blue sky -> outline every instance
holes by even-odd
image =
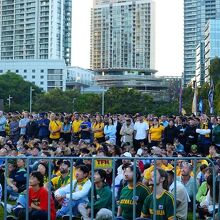
[[[155,25],[156,23],[155,49],[156,47],[155,56],[155,69],[157,69],[159,75],[181,75],[183,68],[183,0],[154,0],[156,6]],[[90,10],[93,4],[93,0],[73,0],[73,27],[72,36],[73,34],[72,42],[72,66],[79,66],[85,68],[89,68],[90,53]]]

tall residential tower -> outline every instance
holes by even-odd
[[[184,0],[184,71],[183,78],[185,86],[195,76],[196,70],[196,49],[202,44],[203,48],[199,48],[204,51],[204,42],[203,44],[205,37],[205,29],[206,23],[210,20],[208,19],[213,19],[220,18],[220,0]]]
[[[100,72],[108,73],[114,71],[118,73],[120,72],[133,70],[134,71],[140,71],[147,72],[154,68],[154,26],[154,3],[150,0],[94,0],[94,4],[91,13],[91,40],[90,63],[91,69]]]
[[[71,58],[71,20],[72,0],[0,0],[0,58],[1,60],[18,59],[65,59],[66,64],[70,66]]]
[[[71,65],[71,52],[72,0],[0,0],[0,74],[10,71],[14,72],[22,76],[26,80],[30,81],[46,91],[55,88],[65,89],[66,81],[66,66]]]

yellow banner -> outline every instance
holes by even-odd
[[[95,169],[103,169],[112,168],[112,160],[110,159],[96,159],[95,162]]]

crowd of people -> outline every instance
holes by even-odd
[[[195,197],[197,219],[220,219],[217,213],[219,208],[220,162],[220,117],[213,115],[209,117],[204,114],[185,116],[166,115],[158,116],[150,114],[142,115],[138,113],[134,115],[122,114],[81,114],[76,112],[72,114],[47,112],[38,113],[18,112],[5,113],[0,110],[0,193],[1,205],[8,211],[8,219],[25,219],[27,207],[28,209],[29,219],[42,220],[48,219],[48,212],[52,220],[59,219],[106,219],[128,220],[135,219],[152,219],[155,215],[157,220],[171,220],[175,218],[179,220],[188,220],[188,213],[193,212]],[[115,157],[114,166],[103,168],[98,167],[92,172],[92,160],[87,158],[109,158]],[[62,159],[55,159],[48,161],[52,157],[58,157]],[[8,198],[4,198],[6,189]],[[48,202],[50,202],[50,210],[48,210]],[[29,184],[26,178],[29,174]],[[215,218],[212,217],[215,211]],[[71,162],[70,157],[74,157]]]

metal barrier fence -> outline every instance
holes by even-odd
[[[193,220],[196,220],[196,168],[199,160],[207,160],[213,169],[213,206],[217,205],[215,202],[215,192],[216,194],[215,182],[219,180],[219,187],[220,185],[220,176],[217,176],[214,168],[215,166],[213,161],[207,158],[190,157],[180,157],[182,158],[174,157],[165,157],[161,158],[157,157],[139,157],[135,158],[121,157],[104,157],[100,158],[96,157],[37,157],[0,157],[0,160],[4,161],[5,166],[4,195],[4,204],[7,204],[7,181],[6,177],[8,176],[8,162],[9,160],[21,158],[26,160],[27,180],[26,179],[27,189],[28,189],[29,184],[30,168],[30,160],[47,160],[49,165],[48,170],[48,220],[52,219],[51,218],[50,213],[51,184],[52,172],[52,161],[57,160],[64,159],[70,161],[70,167],[73,167],[75,161],[79,159],[91,160],[91,180],[92,184],[91,191],[91,220],[94,216],[94,207],[93,209],[94,201],[94,177],[94,172],[96,168],[97,161],[105,161],[105,165],[109,164],[112,170],[112,212],[114,215],[116,209],[115,196],[115,182],[116,172],[115,162],[118,160],[132,160],[134,165],[133,172],[136,173],[136,165],[137,161],[142,160],[150,159],[155,165],[157,160],[172,160],[174,168],[174,219],[176,219],[176,195],[177,187],[176,176],[177,160],[186,161],[192,160],[193,164],[194,181],[193,192]],[[154,166],[154,176],[153,199],[153,207],[156,211],[156,166]],[[29,201],[29,194],[28,190],[27,190],[26,197],[26,220],[29,220],[29,211],[28,207]],[[73,169],[70,169],[70,192],[74,191],[73,190]],[[216,213],[214,208],[213,219],[215,219],[215,214],[218,214],[218,218],[220,219],[220,191],[219,189],[218,213]],[[136,179],[136,175],[134,175],[133,182],[134,187],[133,190],[133,199],[136,195],[136,185],[137,181]],[[140,216],[136,216],[136,206],[134,201],[133,204],[133,220]],[[72,209],[71,205],[72,201],[72,193],[70,193],[70,203],[69,201],[70,216],[72,216]],[[4,208],[4,220],[7,219],[7,210],[8,209]],[[156,213],[154,210],[153,220],[157,220],[156,217]],[[114,219],[115,215],[111,217]],[[106,166],[103,167],[106,168]]]

